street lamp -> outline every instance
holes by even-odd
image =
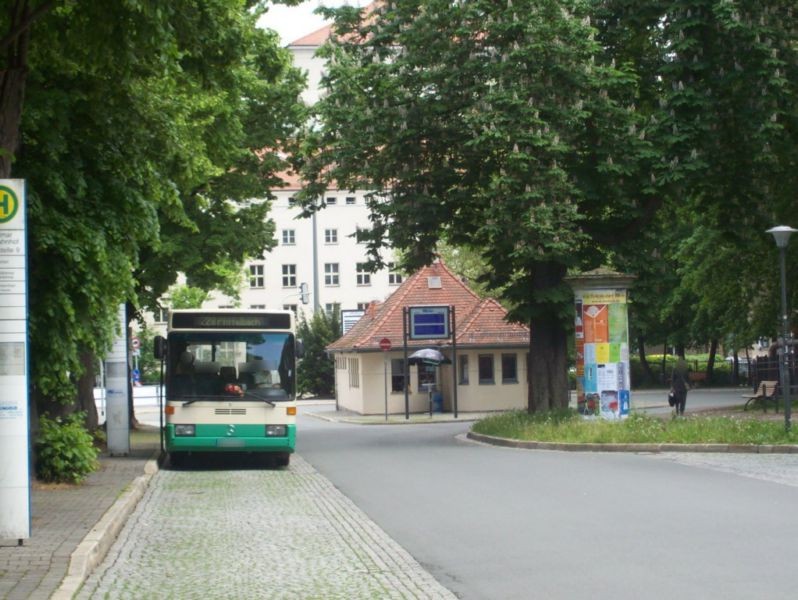
[[[790,333],[789,324],[789,318],[787,306],[786,277],[786,249],[788,245],[790,236],[798,230],[787,226],[776,226],[766,231],[773,235],[780,254],[781,295],[782,325],[782,339],[779,345],[780,363],[780,377],[783,396],[784,400],[785,430],[789,432],[791,424],[790,368],[788,346]]]

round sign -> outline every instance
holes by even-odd
[[[379,343],[379,346],[381,350],[386,352],[390,350],[392,346],[391,347],[391,343],[390,339],[386,338],[382,338]]]
[[[134,336],[131,340],[131,345],[132,349],[136,350],[140,348],[140,342],[139,338],[135,337]]]
[[[16,195],[12,189],[8,187],[0,185],[0,223],[5,223],[11,221],[16,214],[19,206],[19,201]]]

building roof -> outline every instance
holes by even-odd
[[[355,351],[380,351],[379,342],[384,338],[391,340],[394,350],[403,346],[403,308],[412,306],[443,305],[454,306],[456,338],[458,347],[478,346],[482,347],[525,346],[529,345],[529,329],[523,325],[507,322],[507,311],[493,299],[481,299],[440,261],[419,270],[411,276],[383,303],[372,303],[361,318],[346,334],[326,348],[332,352]],[[446,340],[408,340],[408,347],[414,348],[436,346],[439,342],[452,343]],[[428,278],[440,278],[440,286],[434,280],[434,286],[430,286]]]
[[[318,47],[324,44],[330,37],[332,30],[332,25],[328,24],[319,29],[296,40],[288,44],[289,47],[303,46]]]
[[[333,29],[333,24],[327,24],[319,29],[295,40],[287,45],[290,47],[319,47],[328,41],[332,34]],[[379,2],[375,1],[361,8],[361,12],[366,18],[367,23],[372,18],[372,14],[377,8]]]

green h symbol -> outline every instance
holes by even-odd
[[[18,206],[18,202],[16,196],[12,190],[4,186],[0,186],[0,223],[10,221],[16,214]]]

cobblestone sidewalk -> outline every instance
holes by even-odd
[[[77,598],[193,598],[368,599],[397,598],[444,599],[455,598],[334,486],[298,455],[294,455],[289,470],[231,469],[175,471],[161,470],[152,480],[146,494],[103,563],[92,573]]]
[[[66,574],[72,554],[84,538],[117,499],[122,491],[138,476],[143,473],[145,464],[152,455],[153,449],[148,447],[133,452],[129,457],[101,457],[101,469],[90,475],[85,484],[77,486],[32,484],[31,497],[31,537],[20,547],[14,540],[0,541],[0,598],[7,600],[47,600],[55,592]]]

